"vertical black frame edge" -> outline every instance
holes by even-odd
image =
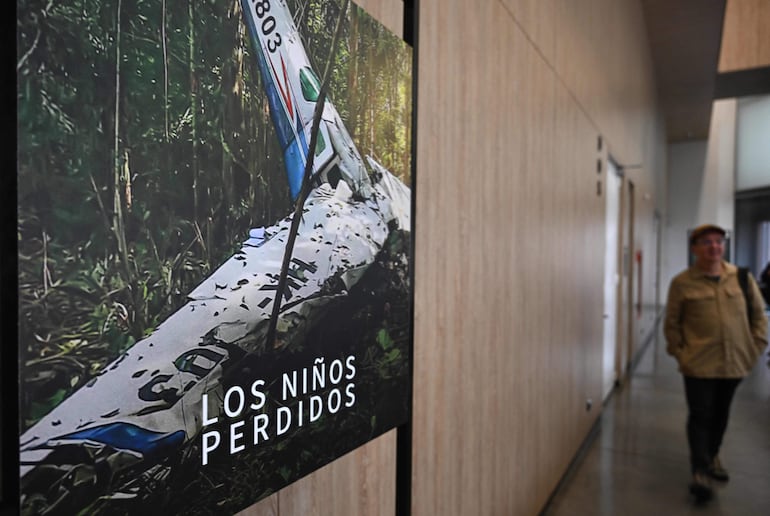
[[[419,17],[419,0],[403,0],[403,40],[413,48],[412,61],[412,76],[411,163],[411,216],[410,220],[411,250],[411,265],[409,273],[411,289],[410,298],[410,318],[412,322],[410,326],[408,410],[408,420],[397,428],[396,459],[396,488],[395,511],[397,516],[410,516],[412,499],[412,458],[414,363],[414,317],[415,267],[415,238],[417,169],[416,164],[417,149],[418,77],[419,48],[418,41]]]
[[[0,352],[0,455],[1,460],[0,483],[0,515],[18,514],[19,509],[19,366],[18,323],[18,263],[16,230],[17,224],[17,185],[16,80],[13,85],[6,83],[2,89],[2,104],[14,113],[13,122],[5,121],[3,129],[6,136],[6,142],[3,164],[7,173],[2,181],[0,191],[0,309],[1,317]],[[14,58],[10,59],[11,52],[6,53],[5,66],[7,77],[14,77],[17,51],[15,19],[17,7],[6,6],[3,36],[4,47],[12,50]]]

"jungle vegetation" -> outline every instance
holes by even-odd
[[[238,248],[251,228],[272,224],[292,210],[282,158],[238,0],[18,0],[17,5],[17,40],[19,331],[22,390],[22,429],[31,425],[184,303],[188,292]],[[328,56],[333,29],[340,14],[340,3],[326,0],[287,0],[315,69],[322,72],[328,59],[333,59],[330,96],[362,154],[370,154],[409,185],[411,125],[411,52],[395,37],[351,3],[336,55]]]

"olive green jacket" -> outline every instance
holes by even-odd
[[[749,273],[748,294],[752,302],[753,313],[751,326],[747,314],[747,306],[738,279],[736,266],[723,261],[724,272],[718,281],[710,280],[699,268],[691,267],[678,275],[673,279],[669,288],[664,327],[668,353],[677,359],[680,371],[687,376],[706,378],[740,378],[747,375],[767,345],[768,322],[764,310],[764,302],[757,284]]]

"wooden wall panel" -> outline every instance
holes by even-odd
[[[770,1],[766,0],[727,0],[718,71],[726,72],[770,66]]]
[[[637,1],[597,0],[585,1],[563,0],[503,0],[517,23],[552,69],[555,75],[603,137],[615,162],[627,166],[626,177],[634,182],[639,196],[637,207],[637,249],[643,250],[642,295],[644,308],[654,306],[655,288],[653,216],[656,206],[664,206],[660,179],[665,173],[665,129],[661,126],[662,114],[658,108],[653,78],[654,74],[641,4]],[[642,340],[654,326],[655,316],[654,311],[641,315],[633,333]]]
[[[597,136],[602,133],[612,155],[623,164],[642,165],[632,173],[637,193],[653,189],[664,149],[640,7],[634,0],[589,2],[507,0],[476,2],[421,0],[419,42],[416,280],[413,515],[537,514],[594,422],[600,401],[604,198],[596,195]],[[637,208],[638,235],[648,234],[657,191],[651,191],[649,206]],[[585,410],[586,397],[596,402],[591,412]],[[648,245],[648,237],[641,238],[640,249]]]
[[[655,102],[655,89],[652,80],[652,67],[641,6],[637,0],[596,0],[586,1],[564,0],[499,0],[504,3],[526,35],[595,126],[599,128],[614,148],[615,158],[623,163],[640,163],[643,154],[645,108]]]
[[[333,516],[351,515],[392,516],[395,512],[395,465],[396,431],[393,430],[346,455],[245,510],[240,512],[238,516]]]
[[[603,198],[596,196],[596,130],[539,52],[535,51],[502,2],[421,1],[418,128],[414,434],[413,514],[535,514],[541,508],[597,416],[601,373],[601,315]],[[584,410],[587,396],[598,401],[593,412]]]
[[[403,0],[351,0],[364,9],[371,16],[377,20],[395,34],[402,37],[403,35]]]
[[[280,493],[280,516],[307,516],[314,515],[323,516],[356,515],[390,516],[395,512],[395,463],[396,431],[391,431],[375,441],[339,459],[318,472],[292,485]]]

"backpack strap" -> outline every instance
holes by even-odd
[[[744,297],[746,303],[747,313],[750,326],[752,322],[752,303],[748,293],[748,274],[749,272],[747,267],[738,267],[738,281]]]

